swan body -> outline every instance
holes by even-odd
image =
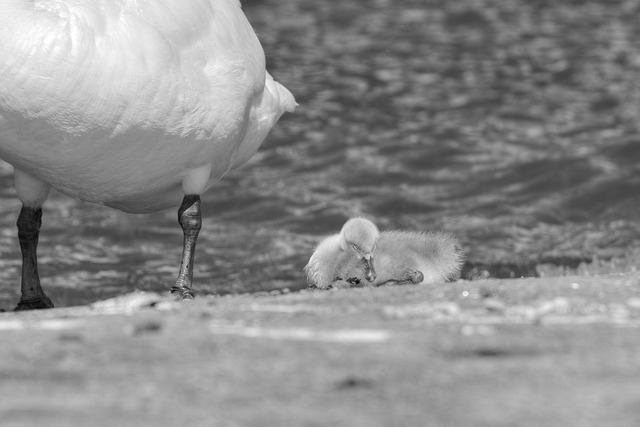
[[[184,193],[201,193],[229,171],[245,162],[252,156],[280,115],[295,108],[293,96],[266,72],[264,54],[256,35],[241,10],[238,0],[192,0],[188,2],[141,0],[4,0],[0,8],[0,157],[18,169],[70,196],[135,213],[151,212],[177,205]]]
[[[373,227],[359,230],[364,233],[369,230],[369,237],[375,239],[371,256],[375,276],[368,275],[361,257],[354,251],[339,251],[335,249],[335,236],[326,239],[318,246],[306,268],[310,285],[320,288],[359,286],[380,286],[386,284],[429,284],[443,282],[459,273],[462,261],[462,255],[457,240],[450,234],[437,232],[391,231],[373,232]]]
[[[17,193],[23,204],[18,233],[31,243],[23,245],[23,272],[22,301],[44,300],[44,294],[38,290],[37,271],[26,252],[35,251],[41,211],[50,187],[75,198],[135,213],[156,211],[183,203],[178,213],[185,234],[185,250],[178,286],[182,291],[190,287],[191,259],[201,221],[199,195],[228,172],[244,163],[253,155],[284,111],[293,111],[296,105],[293,95],[268,74],[261,45],[243,13],[238,0],[191,0],[184,2],[169,0],[3,0],[0,4],[0,157],[15,167]]]

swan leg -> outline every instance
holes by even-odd
[[[40,283],[37,265],[37,249],[42,213],[41,207],[35,207],[23,206],[21,210],[17,221],[19,241],[22,254],[21,298],[15,309],[17,311],[47,308],[53,308],[53,303],[44,292]]]
[[[17,220],[18,234],[22,257],[21,298],[15,309],[16,311],[46,308],[52,308],[53,304],[41,287],[37,264],[37,248],[42,215],[42,206],[49,194],[50,186],[25,172],[15,168],[15,186],[17,194],[23,205]]]
[[[197,238],[202,225],[201,214],[201,203],[199,195],[185,195],[182,203],[178,211],[178,220],[184,234],[183,249],[181,265],[178,277],[175,285],[171,289],[171,294],[178,294],[181,299],[193,299],[194,295],[192,289],[194,256]]]

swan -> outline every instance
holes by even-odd
[[[307,275],[308,284],[312,287],[324,289],[330,288],[334,282],[346,268],[353,269],[352,261],[362,263],[363,278],[370,282],[376,279],[376,272],[373,261],[374,250],[380,234],[376,225],[367,219],[360,217],[356,217],[348,220],[343,226],[339,234],[335,234],[327,237],[320,242],[313,253],[304,269]]]
[[[39,282],[36,253],[43,206],[51,187],[71,197],[132,213],[147,213],[178,206],[178,219],[184,235],[183,255],[177,281],[170,291],[183,299],[192,298],[194,250],[201,225],[200,195],[227,173],[243,164],[253,155],[283,112],[292,112],[297,105],[292,94],[266,71],[264,52],[237,0],[193,0],[182,2],[166,0],[3,0],[0,4],[0,158],[14,166],[16,193],[22,204],[17,223],[22,259],[21,297],[16,310],[54,307]]]
[[[448,233],[393,230],[380,232],[373,222],[363,218],[354,218],[346,222],[339,234],[328,237],[319,244],[305,268],[310,287],[324,288],[359,286],[379,286],[387,284],[431,284],[445,281],[459,273],[463,257],[457,239]]]

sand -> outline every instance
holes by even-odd
[[[179,303],[167,296],[137,292],[87,306],[0,315],[0,426],[334,426],[640,426],[640,273],[623,275],[467,281],[428,286],[406,286],[215,297],[201,296],[194,301]]]

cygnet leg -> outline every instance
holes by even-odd
[[[185,195],[181,206],[178,211],[178,221],[182,228],[184,235],[183,249],[181,265],[176,285],[171,288],[171,293],[178,294],[181,299],[193,299],[194,295],[192,291],[193,272],[194,256],[197,238],[202,225],[201,214],[201,203],[199,195]]]
[[[400,275],[396,278],[390,279],[380,284],[380,286],[387,285],[395,286],[400,285],[408,285],[421,283],[424,279],[424,276],[422,272],[414,268],[409,267]]]
[[[34,309],[53,308],[53,303],[44,292],[40,283],[37,265],[37,249],[42,213],[42,207],[35,207],[23,206],[20,212],[17,223],[19,240],[22,256],[21,298],[15,310],[17,311]]]

